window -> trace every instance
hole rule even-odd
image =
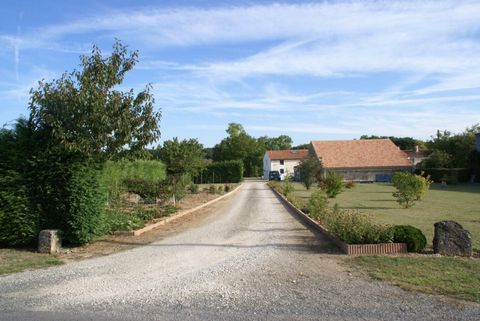
[[[280,169],[280,173],[283,174],[284,174],[284,169]]]
[[[284,165],[284,160],[280,160],[280,165]]]

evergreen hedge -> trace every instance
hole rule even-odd
[[[240,160],[233,160],[229,161],[224,161],[211,163],[207,167],[195,181],[198,183],[210,184],[213,183],[237,183],[243,180],[243,162]]]

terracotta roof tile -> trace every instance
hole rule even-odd
[[[320,159],[324,168],[367,168],[390,167],[406,167],[413,166],[407,154],[399,149],[390,139],[375,139],[371,140],[357,140],[335,141],[311,141],[316,154]]]
[[[308,154],[308,149],[302,149],[300,150],[285,150],[267,151],[268,157],[272,160],[293,160],[305,158]]]

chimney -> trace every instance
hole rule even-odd
[[[479,132],[477,133],[476,134],[476,151],[480,153],[480,132]]]

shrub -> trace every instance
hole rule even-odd
[[[300,180],[308,191],[312,185],[313,185],[315,181],[317,176],[321,173],[321,164],[318,159],[318,158],[313,156],[309,156],[301,160],[298,166],[298,169],[300,173]]]
[[[243,162],[238,160],[232,160],[228,161],[216,162],[209,164],[205,170],[200,174],[201,179],[201,183],[237,183],[243,180]],[[198,176],[196,180],[198,183]]]
[[[399,225],[391,227],[394,242],[403,243],[407,243],[407,248],[409,252],[419,252],[423,250],[426,246],[426,238],[420,229],[414,227],[409,225]]]
[[[230,192],[231,188],[229,185],[225,185],[224,188],[224,192],[226,193]]]
[[[106,201],[106,194],[100,183],[101,165],[92,160],[86,159],[77,154],[54,148],[38,151],[33,159],[29,170],[30,196],[35,212],[39,219],[39,229],[60,229],[63,233],[65,241],[76,244],[80,244],[89,242],[104,232],[104,222],[103,218]]]
[[[282,184],[282,191],[281,189],[282,194],[288,197],[289,194],[294,192],[295,190],[295,188],[293,184],[290,179],[291,178],[286,178],[286,179]]]
[[[140,228],[145,225],[142,219],[131,213],[124,212],[117,209],[107,209],[105,215],[105,229],[107,233],[112,233],[116,231],[128,231]]]
[[[330,198],[334,198],[343,191],[344,188],[343,184],[343,180],[342,176],[332,171],[330,171],[324,180],[325,184],[325,191],[328,197]]]
[[[404,208],[408,208],[414,205],[415,200],[421,198],[430,185],[429,180],[417,175],[412,174],[407,172],[399,172],[394,175],[392,179],[392,183],[396,190],[392,195],[396,198],[398,203],[402,205]]]
[[[308,212],[309,214],[313,219],[318,220],[323,222],[325,219],[325,215],[329,214],[328,213],[327,204],[328,206],[328,201],[326,196],[324,192],[318,191],[316,191],[312,193],[308,203]]]
[[[430,176],[428,176],[424,177],[422,172],[421,175],[416,177],[420,180],[421,184],[421,189],[418,189],[416,196],[416,200],[421,200],[428,190],[433,182],[430,178]]]
[[[199,189],[199,188],[197,184],[191,183],[188,188],[189,192],[193,194],[194,194],[198,193]]]
[[[224,187],[220,186],[218,186],[217,191],[220,195],[224,190]]]
[[[347,210],[342,210],[329,216],[328,217],[326,227],[331,232],[336,235],[345,242],[349,244],[375,244],[392,242],[393,237],[392,232],[387,226],[379,225],[374,223],[370,216],[357,211]]]
[[[208,191],[210,194],[214,194],[216,193],[216,189],[215,185],[210,185]]]
[[[107,161],[103,167],[101,179],[102,184],[107,190],[109,203],[118,203],[120,199],[121,194],[127,191],[127,187],[124,183],[129,181],[132,183],[136,180],[139,182],[147,182],[152,185],[166,179],[166,170],[165,166],[162,162],[153,160],[134,160],[136,161],[123,160],[119,161]],[[131,189],[134,184],[130,184]]]
[[[355,187],[356,185],[354,181],[349,181],[345,183],[345,188],[347,189],[351,189]]]
[[[27,165],[25,161],[27,157],[25,151],[30,150],[25,143],[29,142],[27,131],[23,120],[19,120],[14,130],[0,129],[0,233],[0,244],[9,245],[22,245],[30,243],[35,239],[38,233],[38,218],[31,208],[31,204],[29,198],[28,180],[25,174],[25,169]]]

